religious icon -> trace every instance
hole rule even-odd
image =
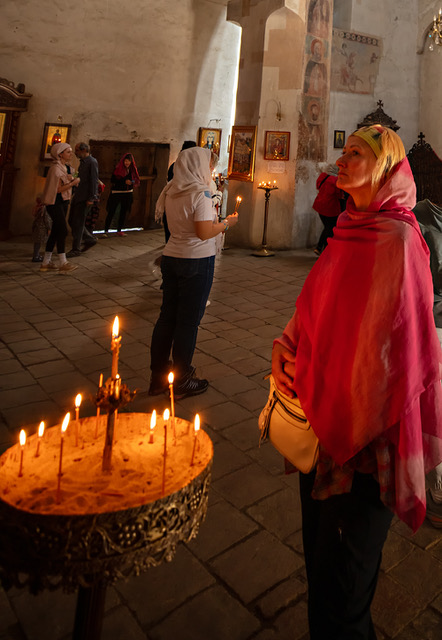
[[[50,152],[53,145],[62,142],[69,143],[71,129],[71,125],[65,125],[57,123],[45,123],[41,150],[40,155],[40,160],[50,160],[51,158]]]

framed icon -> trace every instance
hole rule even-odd
[[[60,142],[70,143],[71,125],[66,125],[58,123],[46,123],[45,122],[40,156],[40,160],[48,160],[52,159],[50,152],[53,145]]]
[[[343,148],[345,144],[345,131],[341,130],[335,130],[334,133],[334,148]]]
[[[198,136],[198,146],[204,147],[209,149],[215,153],[219,156],[220,154],[220,148],[221,136],[222,130],[215,128],[200,128]]]
[[[289,160],[290,132],[270,131],[265,131],[264,159],[269,160],[281,160],[285,161]]]
[[[233,126],[232,131],[229,155],[228,174],[228,178],[236,180],[247,181],[253,181],[256,143],[256,126]]]

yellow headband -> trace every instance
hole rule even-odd
[[[361,137],[368,144],[373,151],[377,159],[379,157],[382,149],[380,142],[380,137],[382,132],[376,127],[372,127],[367,130],[357,130],[351,135]]]

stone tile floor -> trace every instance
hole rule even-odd
[[[187,545],[180,545],[173,561],[108,588],[102,638],[108,640],[306,640],[308,636],[306,613],[306,580],[302,554],[300,510],[297,475],[284,476],[280,456],[267,444],[258,449],[257,417],[267,395],[263,374],[268,371],[273,337],[279,335],[293,311],[295,298],[316,258],[311,250],[279,252],[271,259],[252,257],[250,251],[230,248],[218,260],[215,281],[199,334],[195,360],[199,373],[211,381],[207,394],[177,402],[177,414],[189,420],[198,409],[204,426],[214,442],[215,454],[208,515],[196,539]],[[77,392],[94,394],[101,371],[110,372],[110,328],[117,313],[122,323],[121,375],[130,388],[140,388],[131,411],[162,410],[161,400],[148,398],[150,336],[161,302],[157,267],[152,263],[162,248],[162,231],[148,231],[104,239],[75,261],[81,268],[70,274],[38,273],[39,265],[31,263],[31,240],[24,237],[0,243],[0,366],[0,452],[18,440],[18,429],[27,424],[35,428],[43,417],[51,424],[58,423]],[[395,520],[387,541],[373,612],[379,640],[428,640],[442,637],[442,532],[425,523],[414,537],[401,522]],[[76,595],[45,591],[36,597],[14,588],[6,592],[0,589],[0,640],[67,640],[72,635]],[[89,400],[82,405],[83,415],[91,415],[95,409]],[[442,315],[439,304],[437,320],[440,327]]]

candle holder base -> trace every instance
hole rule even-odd
[[[263,246],[262,248],[253,252],[252,253],[251,255],[258,257],[270,257],[275,255],[275,253],[271,251],[270,251],[265,247]]]

